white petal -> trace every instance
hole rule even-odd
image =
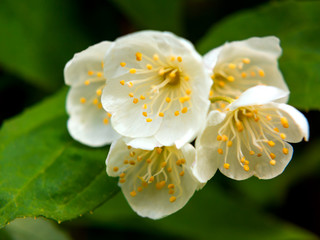
[[[156,147],[160,147],[162,146],[154,137],[151,137],[147,138],[123,138],[124,142],[128,145],[134,148],[138,148],[146,150],[152,150]]]
[[[81,86],[88,78],[88,71],[98,71],[103,73],[102,65],[103,58],[107,50],[108,50],[112,43],[107,41],[105,41],[94,45],[79,53],[75,54],[73,58],[67,63],[64,69],[64,76],[66,84],[73,86]]]
[[[307,142],[309,138],[309,125],[307,120],[303,114],[293,107],[289,105],[285,104],[281,104],[273,103],[269,105],[275,109],[279,109],[282,115],[287,118],[289,127],[288,128],[284,128],[280,123],[274,125],[280,129],[280,131],[286,134],[286,138],[285,139],[286,141],[296,143],[294,142],[299,142],[304,138]],[[264,107],[268,107],[268,104],[267,106]]]
[[[281,99],[287,96],[289,92],[286,92],[278,88],[270,86],[257,86],[255,87],[249,88],[249,89],[242,93],[238,99],[230,104],[229,106],[230,110],[234,110],[240,107],[247,106],[257,105],[261,105],[276,101],[276,100]]]
[[[225,45],[218,47],[214,49],[213,49],[204,55],[204,63],[207,69],[211,71],[211,75],[213,70],[218,60],[218,58],[222,49],[223,49]]]
[[[196,161],[193,167],[193,172],[195,176],[200,182],[204,183],[213,177],[215,173],[219,166],[217,158],[219,158],[217,151],[219,142],[216,139],[217,133],[220,127],[222,122],[225,118],[225,114],[218,111],[212,111],[209,115],[207,121],[206,127],[198,137],[195,144],[196,146]]]
[[[100,101],[98,96],[96,96],[96,89],[98,89],[101,84],[97,83],[95,84],[90,84],[90,86],[72,87],[69,92],[67,98],[67,110],[70,116],[67,124],[70,135],[76,140],[84,144],[94,147],[102,146],[110,143],[120,136],[113,130],[109,117],[103,108],[98,108]],[[86,99],[86,103],[81,103],[80,100],[82,98]],[[95,104],[93,102],[94,99],[99,102]]]

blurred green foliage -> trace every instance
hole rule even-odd
[[[296,151],[291,162],[283,174],[275,179],[264,181],[253,178],[241,182],[230,180],[219,173],[177,213],[158,221],[141,218],[132,211],[121,194],[111,198],[119,189],[114,178],[108,178],[104,171],[108,148],[88,148],[72,140],[66,129],[65,97],[66,89],[59,90],[54,96],[30,108],[31,103],[41,100],[46,94],[56,92],[63,84],[63,66],[74,54],[101,40],[113,40],[123,34],[142,29],[168,30],[196,41],[212,23],[213,25],[196,47],[203,53],[228,41],[240,40],[255,36],[275,35],[280,38],[283,49],[280,65],[291,91],[290,103],[301,109],[320,109],[318,94],[320,87],[320,44],[318,40],[320,33],[319,23],[320,1],[273,1],[254,8],[259,2],[247,1],[230,4],[219,1],[201,0],[175,1],[145,0],[127,1],[121,0],[69,1],[55,0],[37,1],[1,0],[0,5],[0,25],[2,30],[0,40],[0,102],[6,103],[0,114],[0,119],[5,121],[0,130],[0,222],[1,226],[18,217],[31,216],[43,216],[59,221],[73,219],[92,210],[105,203],[92,214],[60,225],[75,239],[94,239],[140,237],[158,239],[304,239],[318,239],[315,235],[301,228],[306,228],[319,234],[320,198],[319,184],[320,158],[317,152],[320,143],[319,112],[311,112],[307,114],[311,127],[311,140],[309,144],[294,145]],[[51,222],[44,222],[17,220],[0,232],[0,239],[30,239],[30,233],[25,229],[44,230],[36,236],[59,236],[60,232],[51,226]],[[5,119],[18,113],[27,106],[29,110],[9,120]],[[299,184],[307,190],[301,194]],[[230,14],[220,22],[216,20]],[[11,104],[6,108],[9,99]]]

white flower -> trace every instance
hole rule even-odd
[[[133,210],[143,217],[148,217],[154,219],[158,219],[164,217],[177,211],[183,207],[191,197],[200,184],[194,177],[190,168],[195,159],[195,150],[193,146],[189,144],[184,145],[180,150],[175,147],[157,147],[152,150],[145,150],[133,148],[126,145],[123,139],[119,139],[112,144],[108,157],[106,161],[107,167],[107,172],[109,176],[120,177],[119,181],[122,191]]]
[[[309,129],[307,120],[298,110],[284,103],[276,103],[275,101],[280,99],[286,97],[288,93],[274,87],[266,86],[256,86],[246,91],[235,101],[230,104],[226,112],[221,112],[216,110],[209,113],[206,127],[196,141],[197,159],[194,170],[195,176],[204,183],[213,176],[217,168],[224,174],[229,177],[238,180],[246,179],[253,175],[263,179],[269,179],[281,174],[291,159],[293,152],[293,147],[286,142],[299,142],[303,137],[308,141],[309,133]]]
[[[277,61],[282,51],[279,44],[279,39],[275,37],[264,37],[262,38],[254,37],[241,41],[235,41],[230,43],[226,43],[222,46],[212,50],[204,56],[204,61],[206,66],[211,72],[211,77],[214,81],[210,95],[210,97],[223,96],[227,96],[233,98],[239,97],[241,93],[247,89],[259,85],[263,85],[274,86],[288,92],[288,88],[278,67]],[[283,101],[287,101],[286,97]]]
[[[68,129],[72,137],[82,143],[91,146],[101,146],[110,143],[118,137],[118,134],[113,130],[109,121],[111,114],[106,112],[102,107],[101,100],[102,91],[105,86],[106,82],[103,71],[103,58],[111,43],[105,41],[90,47],[82,52],[75,54],[73,58],[66,64],[64,71],[65,83],[71,86],[67,98],[67,111],[70,116],[68,123]]]
[[[204,122],[210,102],[208,101],[209,93],[212,82],[203,64],[201,56],[196,52],[191,43],[168,32],[143,31],[122,37],[116,40],[105,56],[105,75],[108,80],[108,87],[103,90],[102,101],[103,107],[112,114],[111,122],[115,130],[124,136],[134,138],[155,137],[160,144],[168,146],[175,144],[179,147],[192,140],[196,136]]]

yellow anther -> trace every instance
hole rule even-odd
[[[209,95],[211,97],[213,97],[213,91],[211,89]]]
[[[190,90],[192,89],[186,89],[186,94],[189,95],[190,95],[192,91]]]
[[[269,161],[270,165],[274,166],[276,163],[276,161],[275,160],[271,160]]]
[[[82,97],[81,99],[80,97],[80,101],[83,105],[86,101],[86,99]]]
[[[253,113],[251,112],[249,112],[244,115],[249,118],[253,117]]]
[[[288,121],[286,117],[281,117],[280,122],[281,120],[281,123],[284,128],[288,128],[289,126],[289,125]]]
[[[171,102],[171,98],[167,97],[166,100],[167,103]]]
[[[245,165],[249,165],[249,161],[247,160],[245,160],[244,163]]]
[[[253,77],[257,76],[255,75],[257,74],[253,71],[249,74]]]
[[[138,187],[137,190],[139,192],[140,192],[144,189],[142,187]]]
[[[121,173],[119,176],[120,178],[124,178],[126,174],[125,173]]]
[[[128,160],[124,160],[124,164],[128,164],[130,162]]]
[[[89,72],[88,70],[88,75],[91,76],[95,73],[94,72],[90,70]]]
[[[170,203],[171,202],[172,203],[176,201],[176,197],[172,196],[169,198]]]
[[[175,187],[174,184],[169,184],[168,187],[169,189],[173,189]]]
[[[175,111],[174,114],[176,116],[178,116],[180,114],[179,111]]]
[[[170,78],[175,78],[176,77],[176,73],[175,72],[171,72],[169,75]]]
[[[121,85],[124,85],[125,83],[124,79],[123,81],[122,79],[120,82]]]
[[[159,190],[163,188],[165,185],[165,181],[160,181],[162,182],[157,182],[156,184],[156,188]]]
[[[108,124],[109,123],[109,119],[108,118],[104,118],[103,121],[104,124]]]
[[[250,169],[248,165],[244,165],[243,168],[245,171],[249,171]]]
[[[104,63],[105,62],[101,61],[101,68],[104,68]]]
[[[181,163],[184,164],[186,163],[186,160],[184,159],[180,159]]]
[[[144,181],[142,181],[142,185],[143,187],[147,187],[148,185],[148,183]]]
[[[189,79],[189,76],[185,76],[184,79],[185,81],[189,81],[190,77]]]
[[[102,77],[103,76],[102,72],[97,72],[97,77]]]
[[[258,152],[257,157],[261,157],[262,155],[263,154],[259,153]]]
[[[162,168],[166,167],[167,163],[168,162],[162,162],[161,165]]]
[[[152,70],[152,68],[153,68],[151,64],[147,64],[146,66],[148,70]]]
[[[246,159],[245,161],[245,157],[242,157],[240,161],[241,163],[245,163]]]
[[[132,151],[128,154],[132,157],[136,156],[135,155],[135,152],[133,151]]]
[[[182,170],[179,174],[180,176],[184,176],[185,172],[183,171]]]
[[[285,140],[284,139],[286,138],[286,134],[282,133],[280,135],[281,139]]]
[[[217,150],[219,154],[223,154],[223,149],[219,148],[217,149],[219,150]]]
[[[223,81],[218,81],[218,85],[221,87],[224,87],[225,86],[225,82]]]
[[[273,130],[276,132],[279,132],[279,130],[276,126]]]
[[[121,62],[120,65],[121,67],[125,67],[126,65],[126,63],[125,62]]]
[[[99,88],[97,91],[96,89],[96,94],[99,96],[101,96],[102,92],[101,88],[100,90]]]
[[[129,149],[133,148],[131,146],[127,146],[128,150]]]
[[[222,141],[227,141],[228,139],[229,138],[225,135],[222,135]]]
[[[120,169],[118,167],[114,167],[113,170],[115,172],[116,172]]]
[[[130,192],[130,195],[133,197],[135,197],[137,193],[133,190],[134,191]]]
[[[275,143],[274,142],[270,140],[270,141],[267,142],[270,147],[276,146],[275,145]]]
[[[186,113],[188,110],[187,106],[186,108],[185,106],[183,109],[182,107],[181,113]]]
[[[98,109],[102,109],[102,104],[100,103],[97,105]]]
[[[159,57],[156,53],[155,55],[154,53],[153,58],[155,61],[159,60]]]
[[[129,162],[130,165],[135,165],[135,161],[132,160],[130,161]]]
[[[134,94],[132,93],[127,94],[131,97],[134,97]]]
[[[286,156],[289,152],[289,149],[287,148],[283,148],[283,152]]]
[[[158,154],[161,154],[162,152],[162,148],[161,147],[157,147],[156,150]]]
[[[235,69],[236,67],[236,65],[232,63],[231,63],[227,66],[231,69]]]
[[[246,78],[247,74],[244,72],[242,72],[241,75],[242,78]]]
[[[217,138],[218,141],[221,141],[222,140],[222,136],[218,135]]]
[[[147,122],[152,122],[152,119],[151,118],[147,118],[146,121]]]
[[[175,57],[173,56],[171,56],[170,61],[173,61],[171,62],[175,61]]]
[[[137,52],[136,55],[136,59],[137,61],[141,61],[142,59],[142,54],[139,52]]]
[[[258,122],[260,119],[260,117],[256,116],[254,117],[254,121]]]
[[[126,180],[127,179],[123,179],[123,178],[119,180],[120,183],[124,183]]]
[[[261,77],[264,77],[265,76],[265,72],[263,70],[259,70],[258,72]]]
[[[141,161],[142,159],[142,157],[141,156],[137,156],[137,161]]]
[[[272,120],[272,117],[269,115],[267,115],[266,118],[268,121]]]
[[[277,156],[273,153],[270,153],[270,157],[273,159],[277,158],[275,157]]]
[[[229,169],[230,168],[230,164],[226,163],[224,163],[224,167],[225,169]]]
[[[215,78],[215,74],[213,74],[210,76],[213,81]]]
[[[147,109],[147,104],[143,104],[142,108],[145,109]]]
[[[147,163],[151,163],[152,159],[150,158],[149,157],[146,161]]]
[[[178,165],[178,166],[182,164],[181,160],[180,159],[176,161],[176,165]]]
[[[137,104],[138,103],[138,99],[136,98],[134,98],[133,101],[134,104]]]
[[[231,147],[233,143],[232,141],[228,141],[227,144],[228,147]]]
[[[236,79],[232,76],[228,76],[227,79],[228,81],[232,82]]]
[[[178,56],[177,59],[178,62],[182,62],[182,57]]]
[[[146,117],[147,117],[147,112],[142,112],[142,115]]]
[[[145,96],[141,95],[140,98],[141,100],[145,100]]]
[[[242,59],[242,62],[246,64],[249,64],[250,63],[250,59],[249,58],[246,58]]]
[[[136,73],[136,69],[134,68],[132,68],[128,71],[132,74],[135,74]]]
[[[167,170],[170,174],[172,172],[172,168],[170,167],[168,167]]]
[[[254,155],[255,153],[255,152],[251,150],[249,153],[250,155]]]
[[[158,116],[159,114],[159,117],[164,117],[164,113],[163,112],[159,112]]]
[[[98,104],[98,99],[94,99],[93,102],[93,104],[96,104],[94,105]]]
[[[244,130],[243,124],[239,121],[237,121],[236,124],[237,130],[240,132]]]
[[[108,112],[107,115],[110,119],[112,115],[112,114]]]
[[[128,82],[127,84],[129,88],[130,86],[130,89],[133,85],[133,83],[132,82]]]
[[[83,83],[88,86],[90,83],[90,82],[91,81],[87,80]]]

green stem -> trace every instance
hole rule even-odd
[[[229,97],[217,96],[219,97],[214,97],[209,100],[213,103],[214,103],[218,101],[224,101],[230,103],[231,103],[236,99],[233,99]]]

